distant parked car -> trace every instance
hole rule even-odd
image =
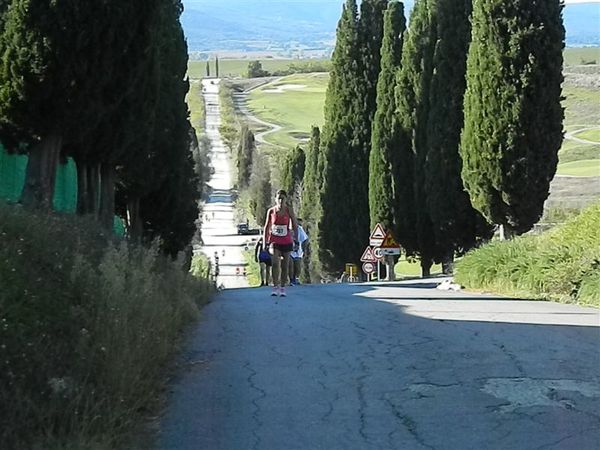
[[[249,224],[243,223],[237,225],[237,234],[240,235],[253,235],[260,234],[260,229],[250,229],[248,225]]]

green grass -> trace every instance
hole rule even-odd
[[[525,235],[509,241],[495,241],[469,253],[456,265],[455,280],[470,289],[484,290],[515,297],[553,300],[594,305],[600,307],[600,217],[600,203],[590,207],[564,224],[556,227],[540,235]]]
[[[198,81],[190,81],[190,88],[186,99],[190,112],[190,122],[198,134],[203,133],[205,124],[205,104],[202,96],[201,87],[201,83]]]
[[[412,260],[407,260],[405,256],[402,256],[396,264],[395,267],[395,272],[398,277],[416,277],[421,276],[421,270],[420,261],[416,259]],[[431,274],[434,275],[441,274],[442,270],[441,265],[436,264],[432,266],[431,270]]]
[[[303,59],[268,59],[260,59],[260,61],[264,70],[271,72],[287,70],[291,64],[298,66],[312,64],[325,64],[329,60]],[[219,61],[219,76],[233,78],[246,76],[249,62],[256,60],[254,59],[224,59]],[[206,75],[206,61],[189,61],[188,66],[188,74],[190,78],[204,78]],[[210,61],[211,76],[215,76],[216,72],[215,68],[214,61]]]
[[[571,65],[578,65],[588,63],[594,61],[598,64],[600,64],[600,47],[585,47],[583,48],[565,48],[564,53],[563,51],[564,64],[568,66]]]
[[[590,160],[585,160],[575,161],[559,164],[557,170],[557,174],[561,175],[580,176],[600,176],[600,159],[594,159]]]
[[[600,126],[600,109],[598,105],[600,105],[600,89],[593,89],[568,85],[563,86],[563,95],[565,99],[562,104],[565,108],[565,120],[564,124],[566,129],[570,131],[586,127]]]
[[[155,405],[167,366],[178,343],[182,328],[198,315],[198,304],[206,301],[209,285],[182,270],[181,261],[173,262],[160,256],[155,248],[147,249],[114,240],[91,221],[73,216],[34,214],[14,206],[0,205],[0,374],[0,448],[79,449],[137,448],[129,440],[134,430]]]
[[[576,133],[574,136],[578,138],[598,143],[600,144],[600,127],[599,129],[587,130],[580,132]],[[597,106],[600,108],[600,105]]]
[[[595,145],[580,143],[575,141],[565,140],[559,152],[559,160],[561,164],[573,161],[596,159],[600,159],[600,144]]]
[[[580,138],[600,143],[600,95],[600,90],[583,87],[572,86],[567,84],[563,88],[565,114],[564,129],[570,132],[589,127],[598,127],[598,129],[584,131],[575,135]],[[559,165],[557,171],[560,175],[583,176],[600,175],[598,161],[594,161],[600,159],[600,144],[587,144],[565,139],[559,152]]]
[[[248,251],[243,251],[243,255],[244,259],[247,264],[246,269],[246,275],[248,282],[251,287],[256,287],[260,286],[260,270],[259,265],[254,259],[254,245],[250,245]]]
[[[248,106],[256,116],[268,122],[277,124],[283,127],[281,131],[266,136],[265,140],[274,145],[285,147],[292,147],[304,141],[299,136],[309,137],[312,125],[322,126],[324,120],[323,111],[325,96],[328,80],[328,74],[299,74],[285,77],[276,82],[270,83],[255,90],[249,95]],[[303,85],[307,87],[300,89],[286,90],[282,93],[274,93],[264,92],[287,84]]]

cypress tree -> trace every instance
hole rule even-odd
[[[353,213],[346,218],[350,225],[347,232],[352,238],[347,240],[351,243],[350,254],[343,262],[357,262],[367,243],[370,230],[369,195],[369,160],[371,148],[371,136],[373,119],[376,111],[377,84],[381,67],[381,48],[383,36],[383,16],[388,4],[388,0],[362,0],[360,7],[360,17],[358,21],[358,47],[359,59],[357,63],[358,72],[356,81],[351,85],[356,91],[355,98],[356,106],[353,125],[354,133],[353,139],[350,144],[351,154],[351,177],[346,183],[353,202]]]
[[[266,213],[272,202],[272,193],[271,172],[267,158],[260,154],[257,154],[253,162],[253,169],[250,181],[250,186],[249,188],[251,201],[250,203],[251,211],[257,223],[261,228],[264,224],[266,219]]]
[[[474,3],[472,19],[472,38],[467,61],[467,89],[464,100],[465,124],[461,138],[462,176],[474,206],[492,223],[503,225],[509,235],[528,231],[542,215],[544,202],[549,195],[549,185],[555,173],[558,160],[557,154],[562,142],[563,110],[561,106],[562,58],[565,33],[562,21],[562,2],[555,0],[533,3],[520,0],[482,0]]]
[[[306,157],[303,149],[298,145],[286,155],[280,177],[282,188],[288,192],[288,198],[292,201],[294,211],[299,211],[301,196],[303,192],[303,182],[305,170]]]
[[[206,77],[209,78],[210,78],[210,63],[208,60],[206,63]]]
[[[381,53],[381,70],[377,87],[377,109],[374,117],[369,169],[369,200],[371,227],[380,221],[388,231],[393,229],[395,210],[394,188],[392,175],[392,161],[398,148],[399,140],[399,126],[396,114],[396,104],[394,94],[397,72],[400,68],[402,51],[403,37],[406,27],[403,4],[399,2],[391,2],[385,14],[384,21],[384,32]]]
[[[131,56],[135,62],[134,70],[122,74],[131,85],[117,112],[110,117],[112,121],[120,121],[112,138],[116,144],[108,158],[101,162],[105,169],[101,186],[102,192],[101,197],[106,198],[103,217],[108,218],[114,185],[114,177],[118,176],[118,189],[116,193],[120,203],[125,205],[128,233],[133,240],[141,240],[144,235],[144,221],[141,214],[142,200],[164,182],[164,178],[173,164],[167,149],[171,150],[169,135],[173,132],[175,119],[174,104],[181,99],[173,74],[182,71],[185,75],[187,56],[175,60],[170,25],[170,14],[166,8],[177,8],[179,2],[164,3],[159,0],[146,3],[142,17],[132,17],[138,30],[130,46]],[[184,83],[182,74],[181,79],[182,87],[187,90]],[[113,171],[118,166],[118,173]]]
[[[318,246],[317,219],[320,213],[319,201],[322,178],[323,159],[320,152],[320,130],[317,126],[313,126],[311,130],[311,137],[307,147],[305,159],[305,167],[301,203],[299,211],[299,216],[303,218],[304,225],[303,226],[310,238],[309,244],[304,259],[305,268],[304,272],[311,281],[317,282],[321,273],[320,265],[318,259]]]
[[[466,57],[470,39],[470,26],[471,0],[438,0],[437,42],[433,62],[434,71],[430,89],[427,125],[427,163],[425,167],[426,202],[428,211],[431,218],[437,245],[446,255],[443,262],[450,263],[455,250],[463,252],[475,246],[480,238],[491,238],[491,229],[480,214],[472,208],[469,197],[464,188],[461,176],[462,163],[459,153],[460,134],[463,126],[463,99],[466,86]],[[444,265],[444,271],[451,271],[450,266]]]
[[[337,272],[343,268],[345,262],[354,261],[360,257],[360,236],[355,236],[356,215],[361,213],[359,199],[353,198],[354,189],[351,184],[360,181],[353,179],[357,144],[354,140],[356,120],[363,113],[357,110],[358,104],[356,98],[360,57],[357,24],[357,6],[355,0],[346,0],[337,29],[336,45],[332,58],[332,68],[328,85],[324,109],[325,123],[321,137],[321,146],[323,169],[323,182],[320,194],[320,211],[318,221],[318,258],[323,266],[323,270],[328,273]]]
[[[193,173],[193,160],[191,152],[190,127],[185,99],[189,86],[185,76],[187,68],[187,48],[179,20],[182,8],[181,3],[177,2],[162,2],[154,17],[155,23],[149,28],[155,31],[148,44],[146,69],[133,92],[131,103],[126,105],[127,119],[130,130],[135,131],[135,137],[129,134],[124,137],[123,145],[128,150],[119,158],[119,196],[121,204],[125,204],[130,221],[128,228],[135,240],[144,237],[149,239],[159,236],[164,243],[168,235],[170,242],[183,242],[189,238],[180,236],[169,236],[174,230],[163,228],[168,222],[147,209],[148,197],[156,199],[156,191],[163,191],[160,196],[167,197],[175,190],[182,200],[172,205],[173,215],[181,219],[180,213],[186,220],[177,227],[194,227],[188,220],[192,212],[198,213],[196,205],[187,201],[191,197],[198,198],[196,182]],[[175,175],[184,185],[168,179]],[[168,252],[166,244],[164,250]]]
[[[427,123],[430,85],[433,72],[433,56],[436,39],[436,0],[417,0],[411,15],[408,36],[405,40],[396,94],[401,129],[400,134],[399,156],[395,172],[398,200],[398,210],[396,214],[398,221],[398,238],[409,254],[416,253],[420,256],[423,277],[429,275],[431,266],[435,260],[441,260],[442,253],[436,245],[433,227],[426,205],[426,197],[424,173],[427,159]]]
[[[79,113],[83,113],[77,94],[97,80],[82,78],[78,67],[90,61],[80,61],[78,53],[69,51],[70,47],[79,43],[77,20],[82,6],[76,2],[37,2],[30,0],[13,0],[2,17],[3,29],[0,41],[0,128],[4,142],[25,144],[29,155],[25,183],[21,200],[24,205],[32,208],[51,209],[56,171],[64,141],[67,137],[70,124]]]
[[[188,246],[197,229],[196,222],[198,216],[199,180],[194,171],[191,135],[192,128],[188,118],[188,109],[185,100],[189,87],[186,77],[188,53],[184,35],[179,19],[183,9],[180,1],[163,3],[161,11],[164,30],[161,36],[161,47],[160,52],[161,94],[151,153],[155,155],[155,164],[159,165],[158,175],[163,181],[162,186],[153,186],[141,200],[141,216],[145,226],[145,234],[148,239],[160,238],[161,248],[164,253],[174,257]]]
[[[219,78],[219,61],[218,56],[215,56],[215,69],[216,77]]]
[[[246,124],[244,124],[240,132],[240,140],[237,149],[237,156],[236,160],[237,170],[237,185],[239,189],[244,189],[248,187],[252,170],[252,162],[255,149],[255,139],[253,134]]]
[[[319,192],[321,184],[321,175],[319,172],[320,136],[320,130],[317,126],[313,126],[311,130],[311,137],[308,144],[305,157],[305,169],[304,171],[302,197],[299,212],[304,221],[306,229],[312,229],[316,226],[315,221],[317,214],[317,204],[319,197]]]

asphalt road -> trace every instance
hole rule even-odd
[[[552,303],[505,300],[436,290],[437,280],[379,285],[330,285],[290,287],[287,299],[270,297],[268,288],[225,290],[205,308],[203,318],[190,340],[186,353],[188,368],[173,387],[170,405],[161,424],[159,449],[263,450],[356,449],[600,449],[600,317],[599,310]]]
[[[339,284],[290,287],[287,298],[270,297],[270,288],[243,288],[245,280],[233,272],[242,263],[241,246],[246,238],[235,236],[230,191],[231,182],[227,154],[215,130],[218,118],[218,84],[207,84],[207,118],[213,142],[216,173],[212,183],[215,192],[204,211],[211,216],[203,231],[206,254],[226,250],[221,280],[227,287],[204,309],[200,323],[189,338],[183,359],[187,368],[174,383],[167,408],[161,420],[158,450],[238,450],[503,449],[600,449],[600,310],[545,302],[518,301],[435,289],[440,279],[384,284]]]

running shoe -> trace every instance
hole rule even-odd
[[[278,293],[278,288],[274,287],[273,287],[272,291],[271,296],[278,296],[279,292]]]
[[[281,287],[279,290],[279,296],[282,297],[286,297],[286,292],[284,287]]]

